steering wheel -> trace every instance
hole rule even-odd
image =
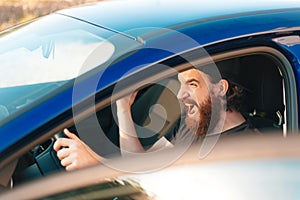
[[[65,135],[61,132],[59,132],[53,137],[47,141],[42,144],[41,144],[34,148],[34,156],[36,163],[37,164],[41,174],[46,175],[55,171],[61,170],[65,170],[65,169],[60,163],[60,161],[57,156],[56,152],[53,148],[53,146],[57,138],[65,137]]]
[[[54,136],[43,143],[37,146],[31,151],[26,154],[22,157],[19,160],[18,166],[15,171],[13,177],[15,185],[44,176],[48,175],[52,173],[60,171],[64,171],[65,169],[60,163],[60,161],[57,156],[56,151],[52,148],[56,140],[61,137],[65,137],[65,135],[61,132]]]

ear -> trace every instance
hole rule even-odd
[[[229,84],[227,80],[223,79],[221,79],[218,84],[219,85],[219,89],[220,95],[225,96],[227,91],[229,87]]]

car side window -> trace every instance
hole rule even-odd
[[[283,88],[283,78],[277,65],[270,57],[258,54],[256,55],[245,55],[223,60],[216,62],[217,67],[228,65],[230,70],[235,71],[238,79],[234,80],[237,84],[242,85],[248,91],[245,100],[241,106],[242,112],[245,118],[251,118],[253,123],[262,133],[271,130],[282,131],[285,120],[284,117],[285,110]],[[138,136],[142,144],[146,149],[152,146],[156,141],[174,128],[181,117],[183,107],[176,96],[180,86],[177,75],[164,79],[156,83],[146,87],[142,87],[132,107],[132,116],[135,123]],[[116,105],[113,103],[97,112],[97,121],[91,124],[91,120],[84,120],[75,126],[80,129],[78,135],[98,153],[103,156],[120,155],[119,148],[119,131],[116,118]],[[99,136],[99,132],[103,132],[102,136]],[[95,138],[96,134],[99,139]]]

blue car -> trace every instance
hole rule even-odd
[[[147,148],[173,128],[181,117],[181,104],[176,97],[179,87],[177,76],[178,72],[195,67],[208,65],[215,69],[225,66],[236,75],[238,84],[243,85],[249,92],[244,108],[245,114],[256,120],[256,125],[262,132],[266,131],[267,139],[253,138],[245,151],[237,150],[235,156],[229,158],[220,151],[217,157],[211,160],[230,160],[229,164],[212,163],[212,168],[219,172],[224,168],[234,177],[232,169],[236,169],[238,174],[243,174],[243,168],[257,172],[270,166],[279,166],[279,170],[290,169],[294,172],[300,164],[299,156],[300,150],[295,143],[299,128],[299,111],[298,106],[300,68],[300,2],[291,0],[287,1],[265,0],[258,2],[240,2],[235,0],[206,2],[189,0],[177,2],[166,0],[119,0],[100,2],[62,10],[1,32],[0,37],[0,175],[0,184],[3,191],[0,195],[3,199],[62,199],[71,198],[96,199],[131,199],[138,193],[142,199],[149,198],[149,194],[138,184],[130,179],[113,179],[128,171],[125,166],[134,163],[140,167],[134,168],[137,172],[150,171],[171,165],[179,158],[178,153],[173,156],[162,155],[160,166],[151,166],[151,159],[142,164],[134,159],[122,160],[119,155],[118,127],[116,117],[116,100],[134,91],[140,90],[132,109],[134,121],[139,127],[146,127],[140,136],[142,145]],[[116,161],[118,167],[109,163],[69,173],[65,172],[53,149],[53,144],[58,137],[64,137],[62,131],[66,127],[75,133],[98,154]],[[280,195],[290,194],[287,199],[296,199],[300,197],[300,192],[294,189],[300,185],[300,178],[286,179],[282,176],[276,177],[277,182],[270,179],[275,173],[267,173],[268,179],[267,183],[278,183],[275,188],[281,184],[291,181],[295,184],[288,189],[281,191]],[[262,191],[269,193],[251,198],[275,199],[277,193],[271,193],[272,187]],[[238,161],[241,156],[245,157],[247,165]],[[260,181],[265,180],[261,173],[256,173]],[[176,185],[173,190],[171,199],[176,197]],[[202,173],[210,168],[200,166]],[[267,160],[280,155],[275,161]],[[255,184],[249,175],[246,179]],[[250,145],[258,145],[259,151]],[[252,163],[250,158],[259,159]],[[228,147],[233,141],[226,141]],[[259,195],[253,191],[248,194]],[[198,181],[204,181],[201,175]],[[162,187],[169,187],[166,182]],[[191,195],[182,199],[190,199]],[[116,167],[121,173],[115,172]]]

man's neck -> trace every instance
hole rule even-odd
[[[223,130],[222,132],[226,131],[227,130],[231,129],[243,123],[244,121],[245,123],[245,119],[241,113],[236,111],[227,111],[226,114]]]
[[[238,126],[239,125],[246,121],[246,120],[240,112],[234,111],[225,111],[220,113],[220,118],[218,122],[210,132],[209,130],[209,135],[213,135],[222,133],[223,132]]]

